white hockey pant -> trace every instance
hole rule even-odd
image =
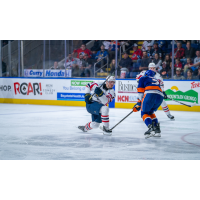
[[[105,126],[108,130],[109,128],[109,107],[106,106],[102,106],[100,110],[102,123],[104,127]]]
[[[161,106],[163,110],[166,114],[166,115],[170,114],[170,112],[167,104],[164,99],[161,105]]]

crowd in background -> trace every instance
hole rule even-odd
[[[119,40],[116,45],[116,40],[95,40],[92,47],[89,49],[85,46],[90,40],[83,40],[79,48],[75,49],[67,55],[67,58],[60,61],[61,58],[53,61],[50,68],[59,70],[64,69],[71,69],[72,77],[104,77],[110,74],[114,75],[116,72],[118,78],[135,78],[141,71],[149,69],[148,68],[149,63],[153,62],[155,63],[157,72],[165,79],[174,79],[183,80],[200,79],[200,40],[181,40],[179,41],[175,40],[174,57],[174,66],[173,77],[172,74],[172,40],[147,40],[143,41],[135,40]],[[36,69],[43,69],[43,54],[41,54],[41,58],[36,65]],[[6,62],[2,61],[2,70],[3,76],[6,76]],[[116,67],[115,52],[116,48],[118,53],[117,56],[117,70]],[[23,63],[26,63],[26,58]],[[50,53],[53,53],[52,49]]]
[[[110,74],[115,74],[115,49],[117,48],[118,53],[117,74],[118,78],[135,78],[141,71],[149,69],[148,68],[149,63],[154,62],[156,65],[157,72],[161,74],[164,79],[168,79],[172,78],[172,41],[168,40],[145,40],[139,49],[138,41],[134,40],[118,41],[118,43],[114,40],[95,40],[93,46],[89,49],[86,48],[86,43],[89,41],[84,41],[80,48],[75,50],[69,54],[63,67],[72,69],[72,77],[94,77],[94,72],[95,71],[102,72],[106,72]],[[173,79],[184,80],[196,79],[200,79],[200,54],[199,41],[194,41],[185,40],[179,41],[175,40],[174,57],[174,74]],[[121,46],[122,57],[120,58],[119,50]],[[99,74],[95,74],[96,78]]]

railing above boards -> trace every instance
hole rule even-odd
[[[106,56],[101,58],[101,60],[97,61],[94,65],[94,79],[95,77],[95,73],[96,73],[102,69],[107,65],[107,73],[108,71],[108,55]],[[102,66],[96,71],[96,65],[104,60],[106,58],[107,59],[107,63],[106,64]]]

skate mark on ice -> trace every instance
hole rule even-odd
[[[200,147],[200,145],[195,144],[187,141],[185,138],[187,136],[193,134],[198,133],[200,132],[192,132],[194,133],[189,133],[182,136],[181,139],[183,141],[189,144],[190,144]]]

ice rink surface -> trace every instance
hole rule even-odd
[[[170,121],[163,111],[157,111],[156,114],[161,125],[161,138],[154,138],[144,139],[144,133],[147,129],[140,116],[140,112],[131,114],[129,117],[114,129],[112,136],[103,136],[101,129],[94,129],[85,133],[80,131],[77,127],[91,121],[91,117],[84,107],[49,106],[35,105],[0,104],[0,159],[3,160],[144,160],[200,160],[200,113],[196,112],[185,112],[171,111],[171,114],[175,116],[175,121]],[[116,109],[110,109],[110,127],[112,127],[117,123],[131,111],[130,109]]]

